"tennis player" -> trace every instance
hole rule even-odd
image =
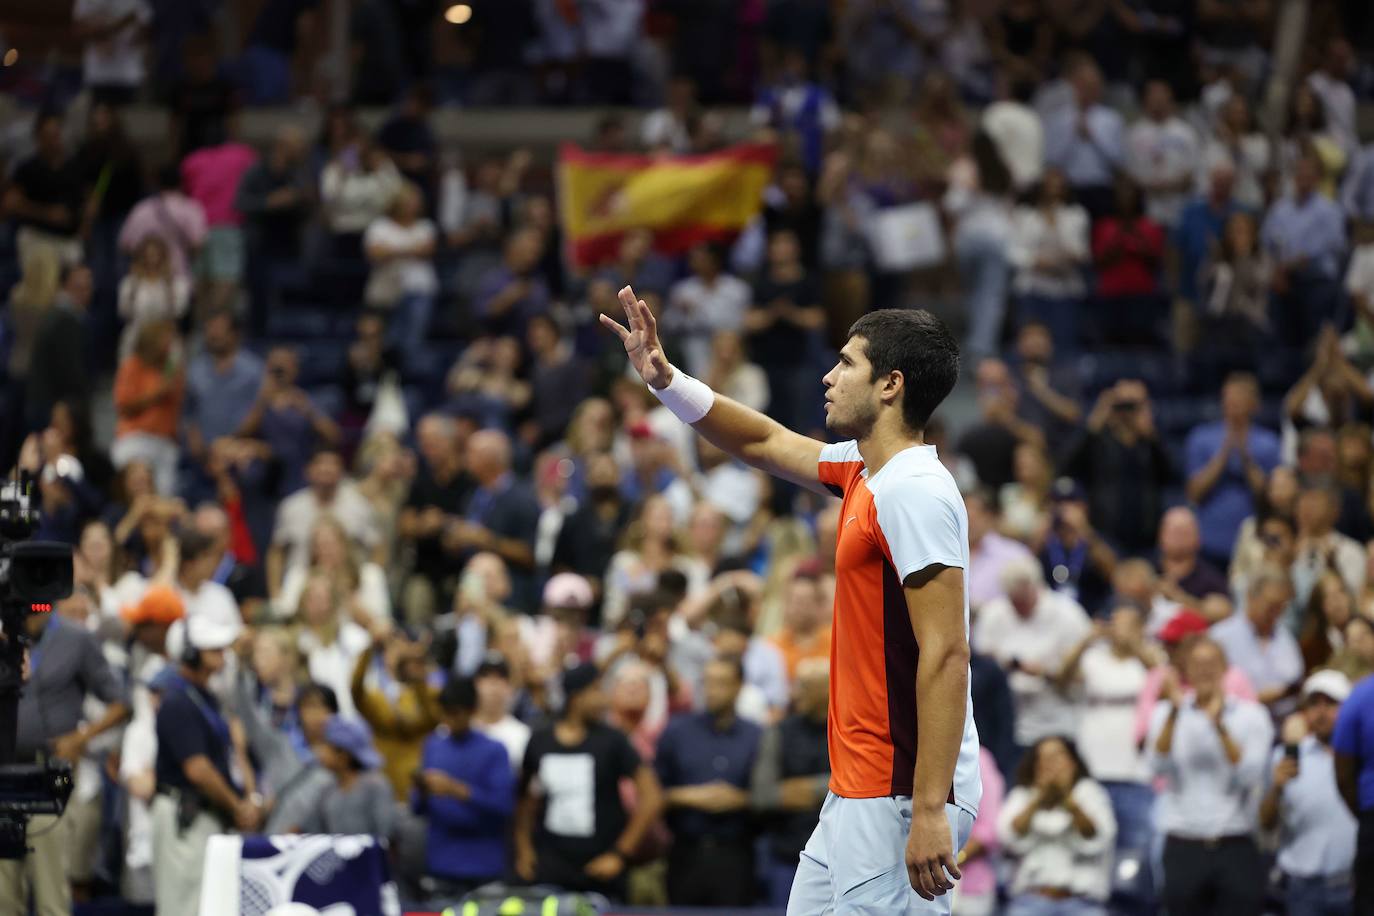
[[[950,913],[953,883],[960,875],[955,856],[967,840],[981,796],[977,739],[968,684],[967,517],[956,483],[923,439],[923,427],[957,381],[960,353],[945,324],[926,311],[880,310],[856,321],[834,367],[823,377],[827,428],[847,441],[827,445],[789,430],[764,415],[722,396],[666,362],[649,307],[627,287],[619,291],[628,327],[603,314],[600,321],[621,338],[631,364],[662,403],[709,441],[748,464],[805,487],[844,498],[837,547],[828,737],[832,778],[817,826],[800,858],[789,901],[787,916]]]

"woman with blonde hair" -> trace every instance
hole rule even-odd
[[[1334,655],[1345,647],[1345,627],[1355,614],[1355,599],[1339,574],[1329,569],[1321,574],[1309,597],[1298,633],[1298,640],[1306,671],[1327,666]]]
[[[138,333],[142,326],[152,320],[178,320],[186,314],[190,299],[190,281],[174,272],[169,256],[167,242],[160,236],[148,236],[138,244],[129,273],[119,282],[117,315],[127,323],[120,339],[119,355],[126,356],[131,352]]]
[[[671,505],[664,496],[657,494],[647,497],[626,529],[621,549],[613,555],[604,579],[605,592],[602,609],[603,627],[614,628],[625,615],[632,595],[657,588],[660,573],[673,568],[687,577],[689,593],[704,586],[710,574],[701,561],[687,555],[681,548]]]
[[[295,615],[298,626],[296,633],[296,647],[305,659],[310,681],[330,687],[338,698],[340,715],[355,716],[356,711],[351,695],[351,678],[357,659],[373,642],[367,630],[351,619],[345,610],[344,598],[327,575],[315,575],[308,579],[301,592]]]
[[[25,251],[21,259],[19,281],[11,288],[9,300],[9,322],[13,336],[7,368],[10,378],[21,381],[27,377],[35,338],[44,313],[53,305],[60,287],[61,277],[61,262],[55,251],[48,246],[34,246]]]
[[[385,620],[391,616],[391,602],[384,570],[377,564],[365,558],[335,517],[325,514],[318,520],[310,536],[307,566],[294,565],[287,567],[276,602],[276,607],[287,610],[286,617],[299,606],[307,581],[315,577],[323,577],[327,579],[343,604],[369,620]]]

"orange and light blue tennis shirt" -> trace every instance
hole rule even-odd
[[[911,575],[935,564],[964,570],[963,622],[967,636],[969,613],[967,594],[969,555],[967,515],[959,489],[932,446],[913,446],[892,457],[875,475],[869,475],[855,441],[824,445],[819,459],[819,480],[843,500],[837,547],[828,731],[831,772],[830,790],[840,797],[859,798],[912,795],[917,741],[916,673],[919,654],[902,583]],[[964,730],[949,801],[976,815],[981,795],[978,736],[973,719],[971,698],[966,698]]]

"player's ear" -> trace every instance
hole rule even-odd
[[[883,381],[880,396],[884,403],[895,404],[903,397],[905,382],[903,374],[898,370],[891,370]]]

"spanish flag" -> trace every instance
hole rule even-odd
[[[777,150],[770,144],[747,144],[704,155],[652,156],[588,152],[568,143],[560,149],[557,173],[560,220],[568,245],[570,262],[577,267],[593,266],[614,259],[624,232],[643,227],[655,232],[655,249],[672,255],[704,241],[727,239],[738,233],[761,211],[763,192],[771,178]]]

